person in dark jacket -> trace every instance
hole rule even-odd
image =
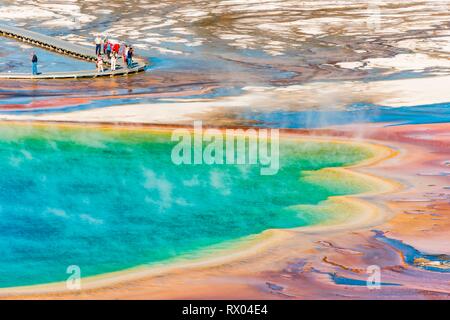
[[[131,68],[133,65],[133,61],[134,49],[131,47],[130,46],[128,51],[127,58],[127,62],[128,68]]]
[[[31,62],[32,60],[32,73],[33,75],[37,75],[38,73],[37,65],[38,63],[38,59],[36,53],[33,52]]]

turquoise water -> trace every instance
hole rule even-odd
[[[396,125],[411,124],[445,123],[450,121],[450,102],[442,103],[400,107],[393,108],[386,106],[381,106],[364,103],[351,104],[342,110],[326,110],[290,111],[276,111],[267,113],[257,112],[246,112],[241,116],[245,119],[255,121],[260,125],[265,127],[284,128],[317,128],[351,124],[352,123],[372,123],[376,122],[396,124]]]
[[[270,228],[288,228],[318,223],[329,217],[308,215],[288,207],[299,204],[316,204],[334,194],[339,181],[331,181],[329,186],[317,186],[302,179],[302,171],[354,163],[370,156],[370,152],[354,146],[325,143],[304,143],[286,140],[280,144],[280,172],[274,176],[260,176],[260,166],[202,165],[174,166],[171,160],[171,151],[174,145],[168,134],[134,131],[79,128],[33,127],[0,125],[0,132],[0,288],[67,280],[66,268],[70,265],[79,265],[82,277],[120,270],[139,265],[159,262],[182,255],[194,254],[204,247],[258,233]],[[358,186],[349,186],[342,183],[339,194],[356,193]]]

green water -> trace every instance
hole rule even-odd
[[[318,223],[329,218],[327,214],[312,216],[305,212],[292,210],[292,206],[300,204],[314,205],[332,195],[355,193],[364,190],[357,184],[349,185],[339,181],[329,181],[321,186],[302,178],[302,171],[352,164],[370,156],[370,151],[355,146],[313,142],[282,141],[280,148],[280,170],[276,176],[261,176],[258,165],[189,165],[175,166],[171,160],[171,151],[174,145],[168,134],[120,130],[108,131],[99,129],[13,126],[0,125],[0,287],[45,283],[67,279],[66,269],[70,265],[79,265],[82,277],[163,261],[180,256],[198,253],[201,248],[258,233],[270,228],[290,228]]]

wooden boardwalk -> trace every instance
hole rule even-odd
[[[89,48],[68,42],[63,40],[38,33],[20,28],[0,24],[0,36],[8,37],[31,44],[57,53],[92,62],[94,63],[97,59],[95,52],[95,48]],[[135,58],[135,63],[131,68],[123,67],[119,64],[117,71],[105,70],[105,72],[99,73],[95,69],[91,70],[61,72],[43,73],[36,75],[21,73],[0,73],[0,79],[56,79],[79,78],[92,78],[109,76],[109,77],[133,74],[144,71],[147,67],[146,61],[139,58]],[[30,66],[31,69],[31,61]]]

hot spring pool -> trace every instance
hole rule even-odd
[[[144,264],[150,264],[185,255],[193,254],[205,247],[259,233],[270,228],[290,228],[320,223],[329,219],[329,214],[310,215],[292,207],[299,204],[315,205],[331,196],[363,192],[358,184],[347,184],[339,180],[320,185],[304,178],[302,171],[353,164],[371,156],[371,152],[359,146],[326,142],[308,142],[286,139],[280,142],[280,170],[276,176],[262,176],[257,165],[193,165],[175,166],[171,160],[171,151],[175,143],[170,140],[170,133],[152,131],[124,130],[80,127],[4,125],[0,126],[0,251],[0,288],[60,281],[67,279],[66,269],[70,265],[79,265],[83,277],[120,270]]]

